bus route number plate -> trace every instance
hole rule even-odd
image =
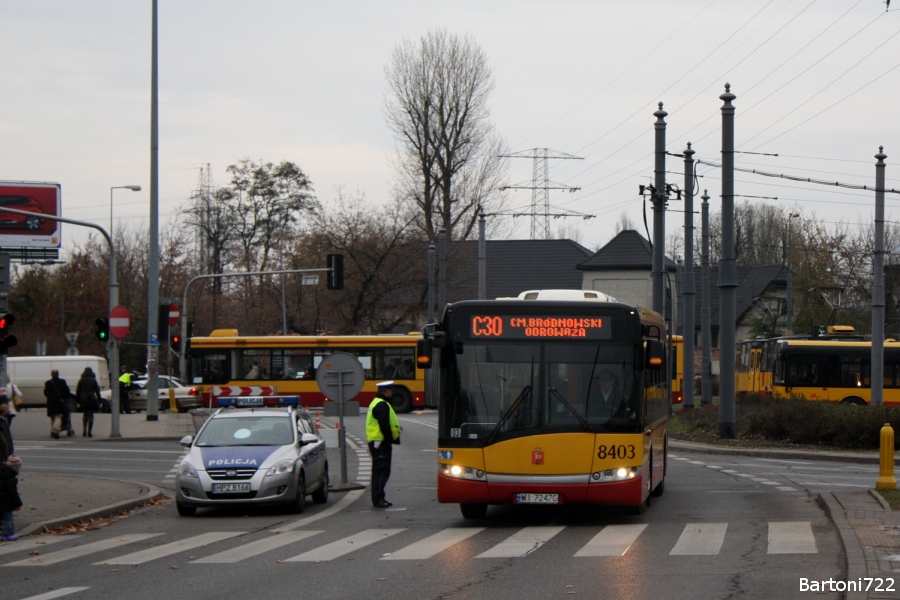
[[[521,504],[559,504],[559,494],[535,493],[517,493],[516,498],[516,503]]]

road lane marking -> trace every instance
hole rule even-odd
[[[98,565],[108,564],[113,565],[137,565],[161,558],[204,546],[233,537],[243,535],[247,532],[210,532],[128,554],[104,561],[92,563]]]
[[[323,562],[335,559],[385,539],[407,529],[368,529],[353,535],[287,559],[284,562]]]
[[[801,522],[768,522],[768,541],[767,554],[811,554],[818,553],[810,522],[805,521]]]
[[[594,537],[573,556],[577,557],[622,556],[646,528],[648,524],[629,524],[625,525],[608,525]]]
[[[383,557],[382,560],[406,560],[427,559],[482,531],[484,527],[457,527],[446,529],[388,555]]]
[[[14,544],[0,544],[0,555],[10,553],[27,550],[40,549],[47,545],[53,544],[65,541],[70,541],[79,537],[78,535],[62,535],[58,536],[43,536],[35,538],[21,538]]]
[[[163,534],[158,533],[154,534],[131,534],[123,535],[82,545],[75,546],[28,559],[6,564],[3,567],[20,566],[47,566],[75,558],[79,558],[89,554],[106,550],[156,537]]]
[[[266,538],[249,543],[206,557],[191,561],[193,563],[236,563],[242,560],[261,554],[324,532],[324,530],[303,530],[301,531],[289,531],[271,535]]]
[[[721,550],[728,523],[688,523],[684,528],[676,544],[669,554],[686,556],[691,555],[717,555]]]
[[[522,557],[535,551],[565,528],[561,526],[533,526],[525,528],[486,552],[480,554],[475,558],[499,558]]]
[[[69,587],[65,588],[62,588],[26,598],[21,600],[51,600],[89,589],[89,587]]]

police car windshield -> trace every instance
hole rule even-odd
[[[283,416],[254,416],[235,418],[214,418],[209,421],[198,436],[196,445],[202,447],[233,446],[279,446],[293,443],[294,435],[291,418]]]

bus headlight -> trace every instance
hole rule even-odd
[[[460,479],[475,480],[485,480],[485,475],[484,471],[479,469],[458,465],[439,464],[440,473],[446,476]]]
[[[611,469],[595,472],[591,474],[591,480],[594,482],[603,482],[622,481],[637,478],[640,474],[643,467],[637,466],[631,467],[622,467],[615,469]]]

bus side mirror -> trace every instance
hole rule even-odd
[[[664,342],[660,340],[646,340],[644,347],[644,356],[645,368],[652,370],[657,370],[662,368],[664,363],[665,351],[666,351]]]
[[[431,338],[421,338],[417,340],[417,356],[416,358],[418,367],[422,369],[430,369],[432,365],[433,343]]]

